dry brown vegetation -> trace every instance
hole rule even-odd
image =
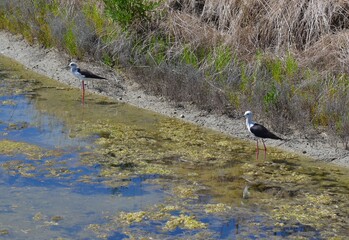
[[[49,0],[3,0],[0,4],[0,27],[14,32],[23,34],[28,41],[38,40],[47,47],[55,46],[66,51],[76,58],[92,57],[111,66],[121,66],[147,90],[175,101],[189,101],[208,111],[218,111],[225,114],[236,115],[249,108],[280,132],[291,131],[293,127],[305,130],[312,128],[326,128],[347,145],[349,132],[349,96],[348,92],[349,82],[348,76],[349,50],[349,2],[341,0],[292,0],[288,1],[270,0],[172,0],[162,1],[153,9],[144,14],[138,14],[129,22],[117,22],[118,16],[110,13],[107,1],[97,0],[86,1],[70,0],[61,1]]]
[[[225,0],[221,1],[209,0],[204,1],[186,0],[168,1],[174,12],[170,15],[167,27],[179,36],[183,37],[185,42],[191,41],[200,42],[214,46],[218,43],[207,39],[218,39],[231,46],[243,57],[252,56],[259,50],[266,51],[281,56],[290,51],[296,55],[304,64],[308,63],[314,66],[314,59],[322,64],[320,70],[325,65],[326,69],[340,71],[348,70],[343,66],[348,64],[346,54],[348,47],[349,9],[349,2],[341,0],[321,0],[317,1],[301,0],[282,1],[276,0],[253,0],[249,1],[235,0]]]

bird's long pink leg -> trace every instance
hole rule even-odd
[[[256,160],[258,160],[259,152],[258,139],[256,141]]]
[[[85,87],[84,80],[82,80],[82,105],[84,105],[84,101],[85,91]]]
[[[264,161],[266,158],[266,153],[267,149],[263,139],[262,140],[264,147]]]

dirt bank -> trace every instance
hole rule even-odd
[[[116,99],[142,108],[151,110],[169,116],[178,118],[231,135],[242,139],[253,140],[246,130],[243,119],[232,119],[225,116],[210,114],[198,110],[193,106],[189,104],[177,104],[166,101],[162,98],[149,95],[140,89],[132,80],[128,79],[117,73],[108,67],[89,62],[78,62],[82,68],[89,68],[94,72],[107,78],[109,80],[88,85],[89,91],[98,93],[110,96]],[[4,31],[0,31],[0,54],[11,58],[19,62],[24,65],[29,69],[54,79],[79,88],[79,83],[71,74],[67,68],[67,66],[71,59],[66,55],[54,49],[45,49],[38,46],[32,46],[27,44],[21,37],[12,35]],[[289,136],[282,136],[288,140],[284,142],[268,140],[266,145],[277,146],[285,150],[307,155],[316,159],[322,160],[349,167],[349,152],[340,147],[336,147],[330,144],[330,140],[326,134],[322,133],[310,135],[304,135],[300,132]]]

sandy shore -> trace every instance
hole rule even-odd
[[[98,74],[108,78],[108,81],[102,81],[89,87],[89,91],[99,93],[133,105],[142,108],[150,110],[172,117],[180,118],[184,120],[231,135],[233,137],[254,141],[248,133],[247,133],[243,119],[232,119],[225,116],[210,114],[200,111],[193,106],[188,104],[182,104],[180,105],[168,102],[161,98],[145,94],[133,81],[123,77],[108,67],[88,62],[78,62],[82,68],[87,68]],[[75,87],[80,87],[79,82],[71,74],[67,68],[67,66],[71,60],[68,56],[54,49],[45,49],[38,46],[32,46],[27,44],[21,37],[12,35],[4,31],[0,31],[0,54],[12,58],[25,66],[29,69],[59,81]],[[329,143],[329,139],[325,133],[317,134],[309,136],[300,133],[290,136],[282,136],[289,141],[282,142],[271,140],[266,141],[268,146],[276,146],[285,150],[302,154],[323,161],[330,162],[344,166],[349,167],[349,152],[340,147],[336,147]]]

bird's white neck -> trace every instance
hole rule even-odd
[[[77,67],[76,66],[72,66],[71,68],[71,72],[74,73],[77,71]]]
[[[246,119],[246,126],[249,131],[250,131],[250,127],[251,127],[255,124],[252,120],[251,116],[248,116]]]

